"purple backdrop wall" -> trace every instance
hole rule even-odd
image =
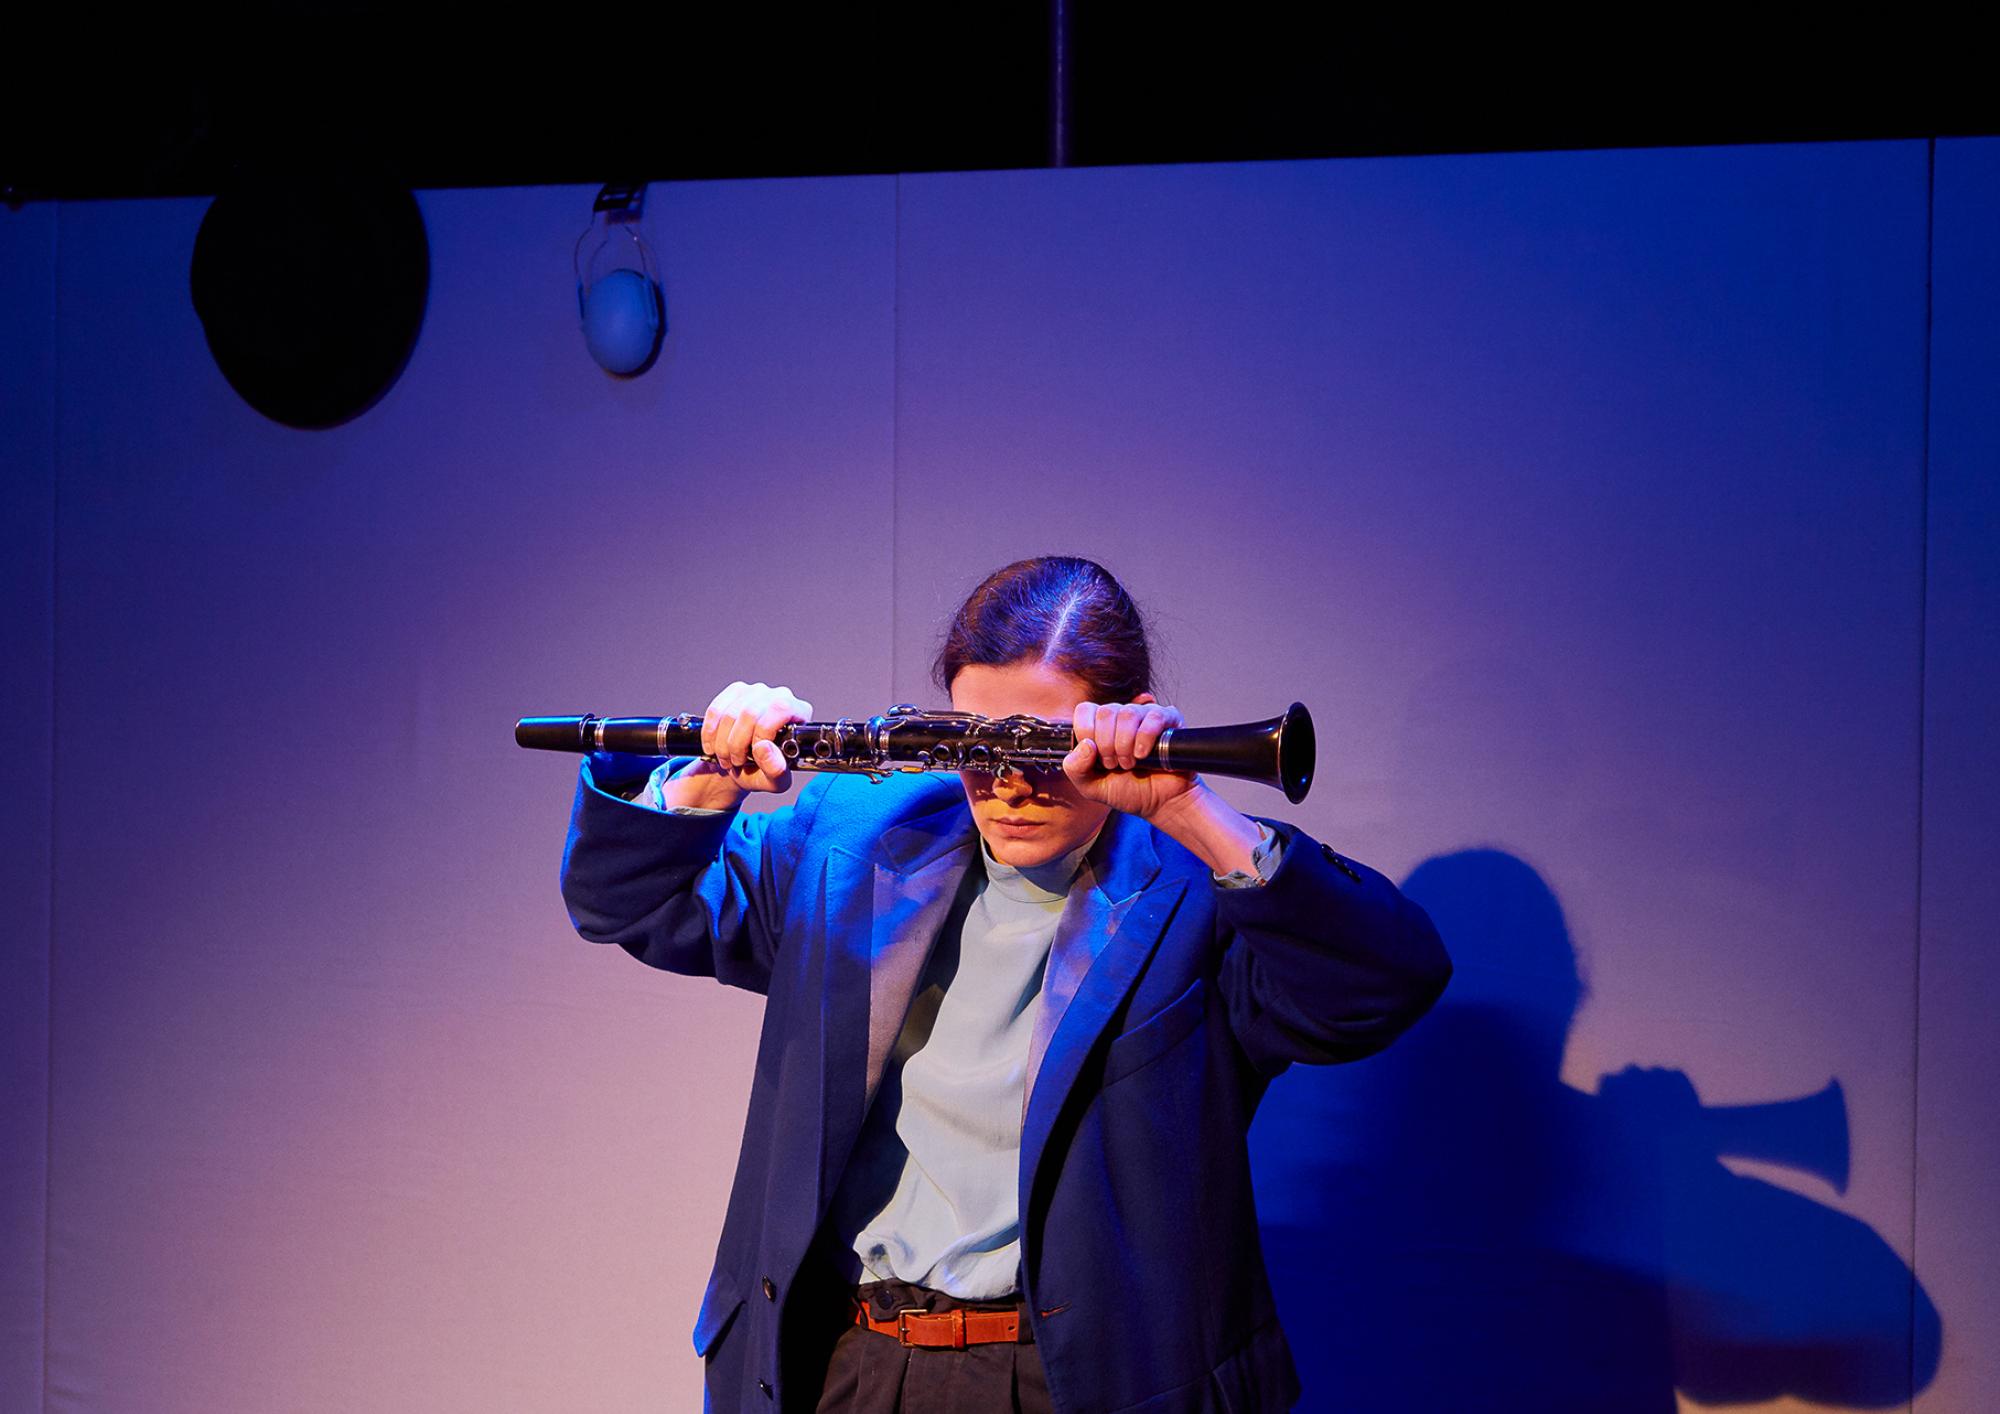
[[[8,847],[0,855],[0,1273],[0,1407],[36,1408],[42,1393],[49,1068],[50,861],[51,767],[49,720],[53,658],[53,544],[56,264],[56,212],[44,206],[9,214],[0,224],[0,368],[4,368],[4,397],[0,397],[0,463],[7,493],[0,507],[0,734],[10,745],[0,756],[0,827]]]
[[[2000,1390],[2000,1348],[1978,1334],[2000,1316],[2000,1255],[1990,1234],[2000,1141],[1992,1097],[2000,1074],[2000,1037],[1991,1019],[2000,991],[2000,873],[1993,868],[2000,776],[2000,557],[2000,427],[1994,415],[2000,367],[2000,139],[1941,142],[1937,154],[1925,671],[1924,868],[1916,1188],[1918,1269],[1947,1318],[1947,1335],[1939,1378],[1916,1402],[1923,1414],[1984,1408]]]
[[[1443,1009],[1398,1054],[1343,1072],[1295,1072],[1273,1090],[1259,1132],[1261,1209],[1323,1408],[1446,1408],[1587,1409],[1672,1407],[1672,1386],[1738,1404],[1791,1393],[1875,1405],[1910,1379],[1909,1231],[1924,390],[1925,158],[1920,146],[1514,157],[907,178],[902,205],[899,472],[904,487],[998,478],[1034,516],[965,518],[951,497],[903,495],[897,518],[899,692],[916,691],[926,633],[976,568],[1052,543],[1106,555],[1163,614],[1182,704],[1199,720],[1246,720],[1303,697],[1326,721],[1327,761],[1314,797],[1295,814],[1318,834],[1401,877],[1430,857],[1424,892],[1464,965]],[[1599,1077],[1634,1063],[1677,1070],[1709,1104],[1804,1097],[1841,1078],[1856,1136],[1846,1195],[1794,1170],[1703,1167],[1665,1191],[1663,1166],[1690,1163],[1663,1075],[1599,1096]],[[1554,916],[1534,931],[1512,920],[1537,872]],[[1625,1343],[1606,1356],[1604,1316],[1614,1311]]]
[[[6,308],[9,720],[53,696],[62,731],[8,761],[0,817],[28,845],[7,862],[5,1256],[49,1283],[7,1281],[0,1388],[57,1409],[696,1408],[700,1369],[685,1344],[733,1164],[756,1028],[756,1000],[653,973],[568,938],[552,883],[570,773],[507,743],[520,712],[695,708],[732,675],[788,682],[830,713],[921,699],[937,619],[979,572],[1050,547],[1105,558],[1157,613],[1175,696],[1195,719],[1240,721],[1304,698],[1322,719],[1323,773],[1301,823],[1402,879],[1441,917],[1464,966],[1444,1009],[1379,1063],[1286,1077],[1258,1126],[1261,1208],[1317,1407],[1440,1408],[1465,1370],[1546,1410],[1724,1401],[1770,1408],[1985,1407],[2000,1369],[1963,1338],[2000,1308],[1976,1198],[1994,1170],[1981,956],[1993,769],[1975,728],[1993,709],[1990,385],[1994,144],[1955,144],[1916,143],[672,185],[654,190],[647,226],[666,263],[672,333],[659,366],[630,384],[605,379],[582,354],[566,262],[590,195],[577,188],[425,195],[434,277],[426,327],[403,381],[363,419],[319,435],[277,429],[237,402],[208,359],[185,290],[197,203],[32,208],[0,218]],[[1939,343],[1925,335],[1934,219]],[[1926,359],[1939,389],[1926,482]],[[1720,1118],[1700,1106],[1819,1100]]]

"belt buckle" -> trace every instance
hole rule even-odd
[[[957,1307],[948,1312],[930,1312],[919,1306],[908,1306],[897,1310],[897,1333],[900,1343],[907,1348],[941,1348],[935,1346],[919,1345],[910,1334],[908,1320],[911,1314],[948,1317],[951,1321],[952,1341],[950,1348],[961,1351],[967,1348],[965,1311],[963,1307]]]

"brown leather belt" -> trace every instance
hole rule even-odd
[[[865,1304],[856,1303],[855,1323],[875,1332],[898,1339],[904,1346],[937,1349],[963,1349],[970,1345],[1018,1342],[1021,1338],[1021,1310],[971,1310],[961,1307],[942,1312],[927,1312],[919,1308],[904,1308],[888,1319],[875,1319]]]

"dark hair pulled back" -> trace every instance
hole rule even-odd
[[[1117,579],[1096,562],[1076,557],[1046,556],[1015,562],[991,574],[969,594],[953,617],[933,667],[935,681],[947,694],[956,675],[968,665],[1002,666],[1036,658],[1083,682],[1099,702],[1129,702],[1151,689],[1152,667],[1145,625],[1139,609]]]

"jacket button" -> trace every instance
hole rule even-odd
[[[768,1398],[774,1393],[770,1384],[760,1378],[757,1382],[757,1389]]]
[[[761,1289],[767,1301],[776,1301],[777,1290],[773,1280],[767,1276],[761,1280]]]

